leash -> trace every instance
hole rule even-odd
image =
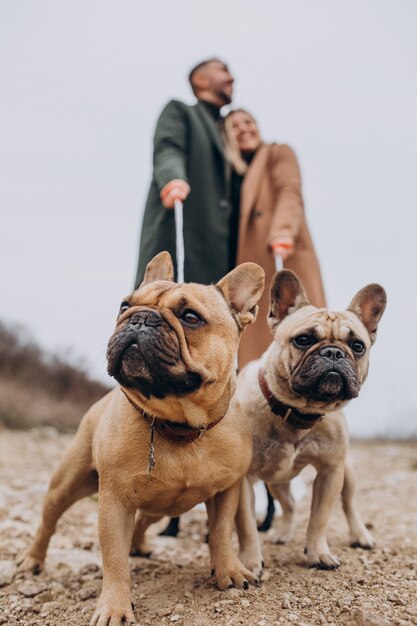
[[[174,203],[175,226],[176,244],[177,272],[177,283],[184,283],[184,267],[185,249],[184,245],[183,222],[183,202],[177,199]]]
[[[275,271],[278,272],[282,270],[283,268],[283,261],[282,257],[278,254],[276,254],[274,255],[275,263]]]

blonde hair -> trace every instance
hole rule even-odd
[[[235,171],[239,174],[244,176],[249,166],[243,158],[232,129],[232,118],[235,113],[243,113],[249,116],[256,125],[256,119],[246,110],[239,108],[230,111],[224,119],[224,125],[226,141],[225,148],[225,154],[227,159],[232,165]]]

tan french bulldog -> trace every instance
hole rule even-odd
[[[341,408],[358,393],[367,376],[370,349],[376,338],[377,325],[386,306],[386,293],[380,285],[372,284],[362,289],[354,298],[345,312],[333,312],[310,305],[298,277],[288,269],[275,274],[271,285],[269,321],[274,340],[260,360],[247,364],[238,377],[237,389],[230,410],[240,412],[251,422],[253,434],[253,457],[237,520],[240,543],[240,558],[250,570],[259,566],[262,560],[253,514],[248,514],[249,507],[254,503],[250,485],[257,479],[264,480],[270,491],[279,501],[283,510],[282,524],[275,538],[277,543],[285,543],[292,537],[294,526],[294,503],[289,486],[290,481],[309,463],[316,468],[310,519],[307,534],[306,553],[309,567],[332,569],[339,567],[339,560],[330,552],[326,538],[326,530],[331,509],[338,495],[342,493],[343,507],[349,524],[351,545],[370,549],[375,543],[361,519],[354,501],[355,486],[352,471],[346,460],[348,448],[348,431]]]
[[[190,509],[199,502],[206,502],[209,520],[211,563],[220,589],[257,583],[257,576],[243,566],[232,547],[231,538],[238,503],[241,480],[249,468],[252,446],[250,430],[241,425],[239,414],[227,411],[235,386],[235,354],[242,329],[255,319],[258,301],[264,288],[264,272],[257,264],[245,263],[233,270],[216,285],[180,284],[173,283],[173,269],[170,255],[163,251],[149,263],[142,285],[122,303],[115,331],[108,344],[108,372],[121,384],[91,408],[83,418],[74,440],[54,474],[45,500],[40,527],[20,566],[21,571],[38,571],[42,568],[50,538],[62,513],[77,500],[99,490],[99,537],[103,563],[103,588],[90,626],[102,626],[135,623],[130,588],[129,553],[140,554],[148,552],[144,536],[147,527],[165,515],[176,516]]]

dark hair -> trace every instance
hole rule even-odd
[[[219,58],[213,57],[214,58],[207,59],[202,61],[192,68],[188,76],[188,79],[194,94],[195,94],[194,81],[194,77],[195,73],[202,69],[207,65],[213,62],[215,62],[224,63]]]

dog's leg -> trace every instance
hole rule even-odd
[[[223,492],[218,493],[206,502],[209,521],[209,545],[212,568],[216,576],[218,588],[224,590],[233,586],[246,589],[251,584],[257,585],[259,581],[240,561],[232,546],[232,536],[238,505],[241,481],[239,481]]]
[[[344,463],[343,461],[336,466],[328,466],[319,470],[314,482],[312,503],[310,519],[307,534],[307,557],[309,567],[315,567],[321,569],[334,569],[340,566],[340,561],[330,552],[326,537],[326,531],[332,506],[340,493],[342,489],[344,472]]]
[[[350,545],[353,547],[360,547],[366,549],[372,549],[375,545],[374,539],[362,520],[356,505],[355,496],[356,491],[355,484],[355,479],[353,470],[349,462],[347,462],[345,468],[344,480],[342,492],[342,502],[344,511],[349,525],[350,533]]]
[[[177,536],[179,532],[179,526],[180,518],[178,517],[175,517],[171,518],[166,528],[159,533],[160,536],[166,536],[177,537]]]
[[[270,492],[265,482],[264,484],[266,489],[267,495],[267,510],[265,519],[259,524],[257,528],[259,532],[267,532],[271,527],[273,519],[275,512],[275,508],[274,499]]]
[[[18,567],[18,571],[31,571],[36,574],[42,570],[49,542],[55,530],[58,519],[76,501],[97,491],[98,485],[97,472],[92,468],[91,451],[91,440],[86,426],[81,425],[72,443],[64,455],[53,475],[43,506],[42,519],[32,543],[20,561]]]
[[[108,626],[108,624],[136,624],[132,609],[130,570],[128,557],[134,528],[135,508],[125,506],[118,498],[115,492],[105,489],[100,483],[99,500],[99,537],[103,567],[103,580],[102,591],[94,614],[89,626]]]
[[[158,522],[164,516],[163,514],[151,515],[145,513],[139,510],[137,517],[131,544],[130,553],[131,556],[135,556],[150,557],[151,553],[151,548],[148,546],[145,535],[147,528],[154,523]]]
[[[283,514],[279,521],[279,527],[275,529],[271,539],[272,542],[278,544],[284,544],[288,542],[292,539],[294,533],[295,519],[295,501],[291,493],[290,482],[285,483],[268,483],[268,488],[273,496],[278,500],[282,508]]]
[[[255,512],[255,501],[253,487],[246,477],[242,481],[238,509],[236,517],[236,527],[239,539],[239,559],[247,569],[253,572],[255,576],[260,577],[262,573],[262,566],[263,562],[259,535],[257,531]]]

